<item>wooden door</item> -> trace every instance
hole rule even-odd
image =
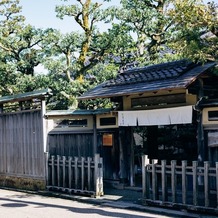
[[[118,175],[119,171],[119,151],[118,136],[117,132],[112,132],[108,131],[106,132],[100,133],[98,137],[100,145],[100,153],[102,158],[103,156],[103,176],[104,180],[117,180],[119,179]]]

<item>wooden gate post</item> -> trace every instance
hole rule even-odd
[[[102,196],[103,194],[103,159],[99,157],[101,156],[99,154],[95,154],[95,171],[94,175],[95,173],[95,178],[94,183],[95,181],[95,190],[96,196]]]
[[[146,165],[150,163],[149,162],[148,155],[143,155],[142,158],[142,185],[143,197],[148,198],[149,198],[149,183],[148,185],[149,180],[148,178],[149,176],[147,172],[146,166],[148,166]]]

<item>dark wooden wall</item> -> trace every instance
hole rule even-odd
[[[41,110],[35,110],[33,111],[25,111],[13,113],[0,114],[0,173],[4,175],[19,176],[25,176],[36,178],[44,178],[45,174],[44,147],[43,149],[43,132]]]
[[[94,156],[93,149],[93,133],[75,133],[71,132],[71,133],[54,132],[48,134],[48,151],[50,155],[73,156],[71,157],[92,157]]]

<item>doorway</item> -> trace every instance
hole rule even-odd
[[[118,132],[116,131],[107,130],[105,131],[98,132],[98,148],[100,155],[103,159],[103,177],[105,181],[109,181],[110,182],[119,180],[119,149],[118,136]]]

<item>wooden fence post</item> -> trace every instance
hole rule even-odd
[[[157,181],[156,168],[156,165],[157,161],[153,159],[152,160],[152,188],[153,200],[157,200],[158,198]]]
[[[50,185],[49,184],[49,174],[48,167],[49,161],[48,163],[49,159],[49,153],[47,152],[44,153],[45,161],[45,178],[46,186]]]
[[[193,161],[192,163],[193,175],[192,173],[193,179],[193,205],[196,206],[198,205],[198,189],[197,174],[197,169],[198,163],[197,161]]]
[[[84,186],[85,180],[84,182],[85,178],[85,174],[84,176],[85,173],[84,166],[84,160],[85,160],[83,156],[81,159],[81,190],[84,190]]]
[[[61,156],[57,155],[57,186],[60,187],[60,157]]]
[[[208,207],[209,205],[209,163],[210,162],[206,161],[204,163],[204,189],[205,203],[205,207]]]
[[[148,179],[149,175],[148,175],[146,167],[148,166],[146,165],[150,163],[149,162],[148,155],[143,155],[142,158],[142,185],[143,197],[147,198],[145,199],[149,198],[149,183]]]
[[[76,190],[78,187],[78,157],[75,157],[74,160],[74,172],[75,184],[74,185]]]
[[[182,161],[182,203],[185,204],[186,204],[187,196],[187,182],[186,173],[187,161]]]
[[[66,158],[64,155],[62,158],[63,163],[62,166],[63,174],[62,172],[63,182],[62,180],[63,184],[63,188],[65,188],[66,182]]]
[[[91,159],[89,156],[87,159],[87,169],[88,167],[87,171],[88,175],[87,174],[87,179],[88,185],[87,186],[89,191],[91,188]]]
[[[55,156],[52,156],[51,159],[51,167],[52,181],[52,186],[55,186],[55,165],[54,167],[55,163],[54,165],[55,160]]]
[[[177,183],[176,179],[177,181],[176,174],[176,160],[172,160],[171,163],[171,181],[172,197],[172,202],[175,203],[176,201],[176,189]]]
[[[68,183],[70,190],[72,187],[72,157],[69,157],[68,160],[68,179],[69,179]]]
[[[166,160],[162,160],[161,163],[161,171],[162,185],[161,183],[162,187],[162,201],[166,201],[167,197],[167,188],[166,173]]]

